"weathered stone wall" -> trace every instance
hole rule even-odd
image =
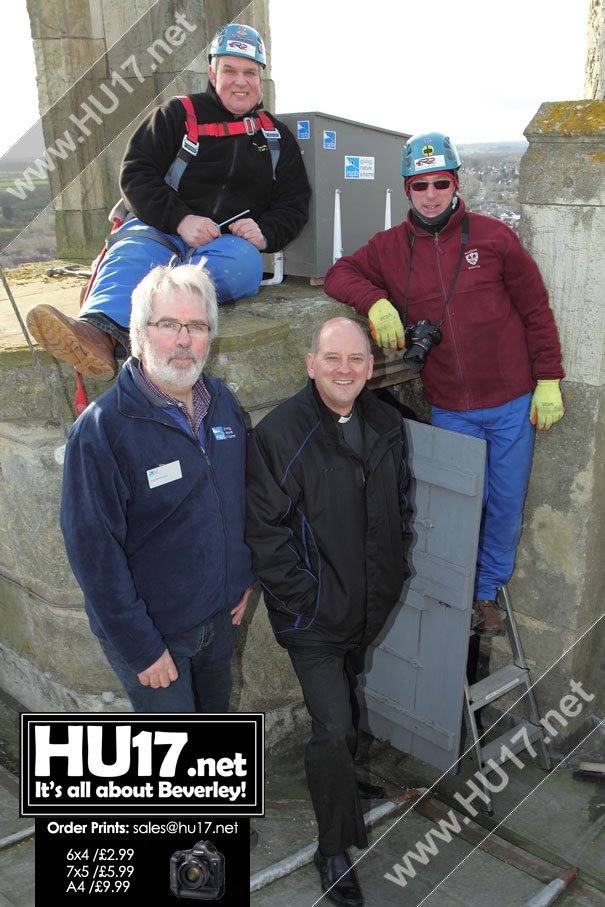
[[[241,3],[230,0],[135,0],[125,3],[120,0],[27,0],[36,62],[40,109],[44,111],[43,126],[46,148],[68,147],[64,158],[53,156],[55,167],[49,174],[56,215],[57,249],[59,257],[89,262],[97,255],[109,227],[107,215],[119,197],[118,179],[120,163],[128,139],[144,115],[159,103],[175,95],[203,90],[206,84],[207,47],[217,27],[234,19],[253,25],[265,36],[269,52],[268,0],[253,0],[240,16]],[[274,94],[269,67],[265,72],[264,95],[270,108]]]
[[[584,683],[587,690],[598,691],[601,710],[605,705],[602,645],[605,581],[605,438],[604,419],[605,349],[604,345],[605,281],[602,252],[605,247],[605,100],[543,104],[525,131],[530,146],[521,160],[520,183],[522,238],[539,265],[549,291],[561,338],[566,376],[562,385],[567,411],[564,419],[545,435],[538,432],[521,544],[510,592],[519,611],[527,649],[539,672],[550,671],[540,686],[544,700],[553,702],[570,677]]]

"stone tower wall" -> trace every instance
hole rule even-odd
[[[38,91],[46,149],[63,139],[76,146],[63,159],[55,158],[56,165],[49,175],[56,214],[57,256],[89,263],[95,258],[109,229],[107,215],[119,197],[118,178],[120,163],[128,139],[137,124],[153,107],[174,95],[204,90],[206,84],[208,43],[219,26],[236,18],[254,26],[266,37],[269,54],[268,0],[253,0],[239,17],[242,4],[233,0],[134,0],[125,4],[122,0],[27,0],[38,75]],[[265,71],[264,93],[270,107],[273,92],[269,69]]]
[[[605,5],[604,0],[591,0],[589,11],[586,66],[585,73],[585,87],[584,94],[586,99],[601,100],[605,99]]]

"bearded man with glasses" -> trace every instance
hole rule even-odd
[[[451,138],[439,132],[426,132],[410,138],[403,151],[402,174],[410,208],[406,222],[377,234],[355,254],[339,259],[326,274],[324,288],[327,294],[349,305],[368,318],[373,339],[381,348],[406,349],[404,356],[412,371],[421,373],[425,398],[431,406],[431,424],[486,440],[484,495],[471,625],[478,635],[492,636],[504,633],[497,592],[511,577],[522,526],[522,514],[531,465],[536,426],[546,432],[565,412],[559,384],[564,375],[557,329],[539,269],[514,232],[497,219],[469,212],[458,193],[460,158]]]
[[[242,411],[224,384],[202,372],[218,322],[215,288],[207,273],[197,265],[161,266],[149,272],[133,292],[130,331],[132,356],[123,366],[114,386],[86,409],[71,429],[66,448],[61,507],[61,527],[70,564],[82,590],[89,623],[135,712],[226,712],[232,688],[231,661],[237,627],[242,619],[254,579],[250,552],[244,540],[246,428]]]

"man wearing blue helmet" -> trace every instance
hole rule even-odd
[[[251,26],[233,23],[219,28],[209,47],[209,81],[205,92],[186,97],[176,97],[154,110],[135,131],[124,154],[120,177],[121,194],[129,213],[124,223],[108,238],[108,250],[102,259],[77,320],[47,305],[37,305],[28,313],[27,324],[34,337],[51,354],[74,365],[84,375],[107,381],[116,376],[116,356],[127,355],[131,292],[151,267],[172,262],[202,262],[215,283],[219,304],[257,294],[262,276],[262,251],[277,252],[298,235],[307,221],[310,188],[299,148],[287,126],[262,110],[262,73],[267,60],[261,35]]]
[[[410,209],[405,222],[374,236],[366,246],[336,262],[325,277],[325,292],[367,316],[373,338],[379,346],[394,349],[407,347],[404,357],[412,371],[421,372],[425,398],[432,407],[432,425],[487,440],[483,511],[476,570],[472,625],[478,635],[493,636],[503,633],[502,614],[497,603],[497,590],[508,582],[513,570],[533,452],[535,426],[546,432],[565,412],[559,382],[564,375],[559,340],[546,289],[537,266],[514,232],[499,220],[467,211],[458,193],[460,158],[452,141],[441,132],[429,132],[410,137],[403,152],[402,171]]]

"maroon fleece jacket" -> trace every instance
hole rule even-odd
[[[349,305],[366,317],[373,303],[382,298],[389,299],[404,320],[404,294],[409,271],[407,325],[424,318],[436,324],[442,319],[442,342],[430,350],[421,374],[425,396],[429,404],[456,411],[499,406],[533,390],[537,379],[557,379],[564,376],[559,339],[547,293],[537,265],[512,230],[497,219],[468,212],[469,235],[449,302],[443,310],[462,251],[461,224],[465,207],[462,201],[444,228],[435,235],[416,226],[409,215],[406,222],[379,233],[355,253],[338,260],[325,275],[324,288],[328,295]],[[410,235],[414,237],[410,270]]]

